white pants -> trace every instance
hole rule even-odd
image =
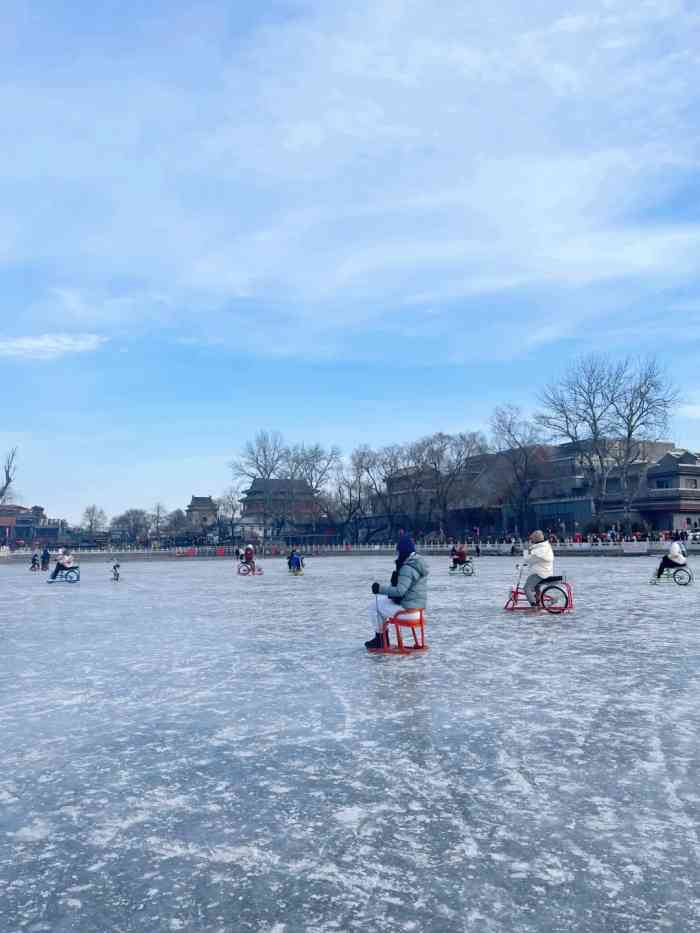
[[[536,574],[530,574],[526,580],[524,587],[525,594],[531,606],[536,606],[537,600],[537,587],[544,578]]]
[[[418,619],[420,616],[420,610],[408,610],[404,609],[385,595],[378,595],[372,602],[370,608],[370,619],[376,633],[381,633],[386,619],[393,617],[399,610],[406,619]]]

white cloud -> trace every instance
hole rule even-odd
[[[50,360],[70,354],[82,353],[95,351],[105,342],[105,338],[94,334],[45,334],[37,336],[15,337],[0,337],[0,357],[8,357],[41,360]]]
[[[227,341],[241,334],[241,319],[230,308],[243,301],[275,306],[258,321],[252,352],[280,352],[280,338],[302,318],[312,339],[284,341],[286,352],[301,343],[322,353],[349,352],[342,335],[349,326],[377,326],[401,307],[477,301],[536,289],[572,327],[570,294],[589,288],[594,301],[614,283],[624,282],[630,304],[673,284],[696,290],[700,224],[674,222],[670,205],[697,170],[697,129],[692,102],[700,85],[700,23],[680,0],[595,0],[538,4],[444,1],[363,0],[351,5],[325,1],[231,43],[219,12],[203,11],[194,30],[174,17],[171,44],[130,44],[129,63],[77,56],[61,81],[30,81],[22,69],[0,89],[0,105],[14,146],[0,147],[0,262],[34,267],[43,289],[22,312],[26,333],[47,329],[57,299],[71,327],[118,335],[172,327],[182,336]],[[455,334],[448,348],[458,354],[474,342]],[[505,304],[488,315],[494,326],[510,315]],[[124,80],[114,83],[115,64]]]

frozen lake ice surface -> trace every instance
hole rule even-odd
[[[52,586],[20,564],[1,566],[0,653],[0,931],[99,933],[110,931],[260,931],[266,933],[341,931],[477,931],[481,933],[642,933],[700,930],[700,808],[698,734],[700,715],[700,586],[647,585],[654,559],[564,558],[556,562],[574,584],[577,611],[560,617],[502,612],[516,559],[482,557],[475,578],[448,575],[446,558],[431,558],[426,653],[404,658],[367,654],[369,583],[387,578],[393,566],[387,555],[309,559],[305,577],[290,577],[282,560],[266,560],[264,577],[238,578],[230,561],[122,563],[122,582],[111,583],[108,563],[83,563],[81,584]]]

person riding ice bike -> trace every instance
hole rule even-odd
[[[536,607],[538,600],[538,588],[545,579],[553,576],[554,564],[554,553],[550,544],[541,530],[535,530],[529,537],[528,555],[525,563],[529,571],[524,587],[524,591],[528,601],[532,607]]]
[[[255,554],[253,546],[250,544],[245,547],[243,554],[240,557],[241,568],[245,567],[249,573],[256,573]]]
[[[683,546],[680,541],[673,541],[667,554],[663,556],[660,563],[657,571],[656,578],[660,579],[665,569],[675,571],[678,567],[687,565],[687,555]]]
[[[659,565],[655,578],[652,578],[652,582],[656,582],[661,579],[666,571],[678,582],[683,584],[692,580],[692,574],[687,566],[687,552],[682,542],[678,540],[672,542],[667,554],[663,556]],[[676,575],[679,570],[684,570],[683,574]]]
[[[53,581],[57,579],[59,573],[75,568],[75,563],[70,550],[66,548],[67,549],[59,549],[55,567],[50,579]]]
[[[456,569],[466,564],[469,560],[469,559],[465,545],[453,545],[450,552],[450,557],[452,561],[451,569]]]

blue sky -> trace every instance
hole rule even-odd
[[[17,493],[24,504],[42,503],[50,514],[76,520],[91,501],[113,514],[128,507],[185,506],[191,494],[218,494],[230,483],[230,457],[261,427],[280,430],[290,439],[338,443],[347,454],[356,444],[404,441],[435,430],[481,429],[500,401],[535,407],[538,389],[582,352],[659,353],[684,391],[671,439],[700,450],[700,201],[699,160],[700,10],[691,0],[588,0],[584,2],[493,0],[373,0],[306,2],[6,2],[0,8],[0,292],[1,447],[20,446]]]

